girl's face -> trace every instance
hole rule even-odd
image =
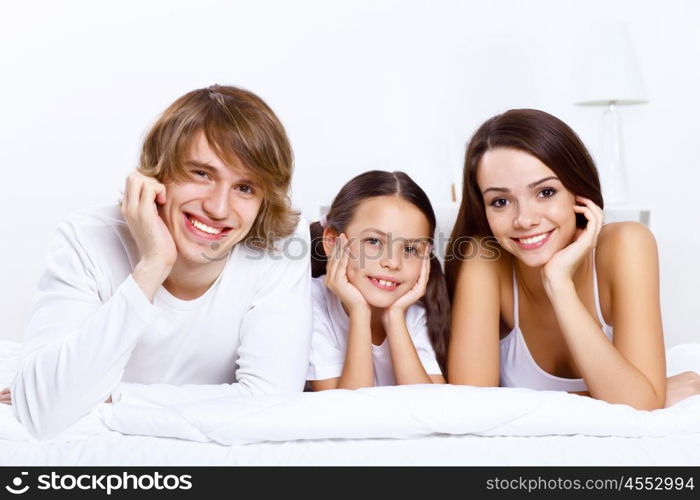
[[[510,148],[496,148],[485,153],[477,169],[477,181],[484,200],[486,217],[493,233],[502,247],[527,266],[536,267],[546,264],[553,255],[571,243],[576,233],[575,196],[565,188],[554,172],[537,158],[525,152]]]
[[[396,196],[382,196],[367,199],[360,203],[351,221],[346,228],[345,233],[349,242],[350,258],[348,264],[347,275],[349,282],[359,290],[370,306],[380,308],[387,308],[412,288],[418,280],[423,259],[429,258],[429,224],[427,218],[416,206]]]

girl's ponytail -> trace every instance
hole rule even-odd
[[[430,273],[423,301],[426,312],[428,334],[443,376],[447,379],[447,351],[449,342],[451,322],[450,303],[445,277],[439,261],[435,255],[431,253],[430,260]]]
[[[310,232],[311,250],[310,252],[312,277],[316,278],[325,274],[326,270],[327,257],[323,247],[323,235],[324,229],[320,222],[317,221],[310,224]]]

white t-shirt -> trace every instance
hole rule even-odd
[[[299,249],[309,249],[308,225],[301,220],[293,236],[279,243],[285,254],[266,252],[239,244],[234,247],[220,276],[201,297],[188,301],[178,299],[161,286],[151,303],[130,275],[139,258],[137,247],[117,205],[80,211],[59,226],[47,259],[47,267],[39,283],[24,340],[22,359],[12,387],[13,406],[18,417],[35,435],[48,436],[60,432],[111,395],[114,401],[145,401],[161,404],[209,398],[229,394],[259,394],[302,391],[305,381],[311,337],[310,265],[308,255]]]
[[[340,301],[325,285],[323,276],[312,279],[313,323],[313,332],[310,362],[307,376],[307,380],[322,380],[340,377],[344,365],[349,327],[349,318]],[[420,360],[428,375],[440,375],[441,371],[428,336],[425,308],[418,302],[408,308],[405,315],[406,325]],[[388,338],[384,338],[382,345],[371,345],[375,386],[396,385]]]

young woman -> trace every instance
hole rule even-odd
[[[446,256],[448,288],[452,298],[452,337],[448,354],[449,383],[485,386],[507,386],[583,393],[608,402],[626,404],[639,409],[663,408],[666,394],[665,355],[659,299],[658,255],[654,237],[645,226],[634,222],[603,224],[603,204],[598,175],[592,159],[577,135],[564,122],[540,110],[510,110],[487,121],[476,132],[466,152],[462,203]]]
[[[313,390],[342,388],[351,389],[379,385],[427,383],[444,383],[445,359],[449,333],[449,301],[444,277],[439,262],[432,253],[431,242],[436,223],[433,209],[424,191],[403,172],[370,171],[355,177],[344,186],[334,200],[324,222],[311,225],[313,282],[312,287],[314,328],[308,378]]]

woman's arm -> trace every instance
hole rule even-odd
[[[654,237],[648,229],[638,223],[620,223],[608,226],[597,244],[597,259],[604,274],[610,277],[614,334],[613,343],[609,342],[599,325],[580,300],[571,280],[558,280],[549,283],[551,289],[550,298],[560,327],[577,366],[588,387],[592,397],[612,403],[626,404],[636,408],[649,410],[663,408],[665,399],[665,357],[659,298],[658,255]]]
[[[474,250],[478,245],[478,251],[469,251],[466,255],[474,256],[461,263],[452,304],[452,330],[448,353],[448,383],[478,386],[499,386],[499,346],[500,294],[499,260],[501,256],[494,257],[494,252],[484,249],[482,244],[485,240],[472,242]]]

